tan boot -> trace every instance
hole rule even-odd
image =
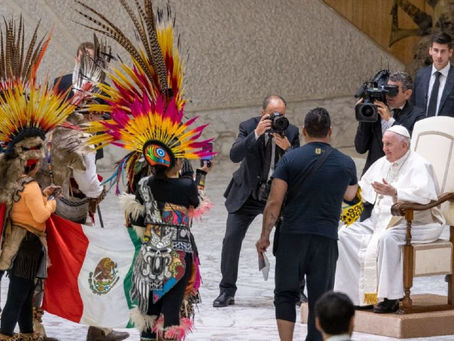
[[[56,338],[46,336],[46,331],[43,324],[42,323],[42,317],[44,313],[45,312],[41,309],[34,307],[33,308],[33,326],[34,334],[41,337],[43,341],[60,341]]]
[[[0,341],[21,341],[22,339],[20,334],[13,334],[13,336],[9,336],[4,334],[0,334]]]
[[[43,337],[34,333],[21,333],[17,335],[19,336],[17,340],[20,341],[43,341],[44,339]]]
[[[87,341],[120,341],[128,338],[130,333],[117,331],[114,330],[101,328],[90,326],[87,333]]]

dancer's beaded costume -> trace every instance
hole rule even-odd
[[[126,1],[120,1],[133,23],[141,44],[138,49],[111,20],[79,0],[82,10],[78,12],[87,19],[94,27],[87,26],[116,40],[130,54],[133,66],[122,64],[110,74],[114,86],[99,85],[103,94],[96,95],[107,103],[89,105],[87,110],[110,112],[112,120],[90,124],[88,131],[95,134],[88,142],[101,146],[113,144],[131,151],[118,163],[114,181],[118,182],[123,172],[127,174],[130,192],[135,192],[136,201],[132,201],[133,195],[122,197],[128,221],[134,223],[142,238],[142,247],[135,261],[131,293],[142,318],[135,318],[135,324],[143,329],[151,329],[165,339],[183,339],[191,324],[189,317],[193,311],[189,302],[197,302],[197,290],[200,283],[197,254],[190,227],[194,212],[190,205],[176,205],[169,202],[158,202],[154,197],[149,184],[154,180],[153,175],[142,179],[137,183],[137,174],[143,171],[144,162],[151,168],[162,167],[173,168],[177,159],[197,159],[214,153],[206,151],[207,144],[212,140],[198,141],[206,125],[190,129],[197,117],[183,122],[183,110],[185,102],[182,88],[183,68],[173,36],[173,21],[169,7],[165,16],[160,10],[156,21],[150,0],[144,0],[142,4],[137,0],[133,10]],[[165,327],[165,316],[146,316],[150,304],[155,304],[171,293],[182,277],[191,274],[180,316],[180,324]],[[190,254],[191,264],[185,264]]]

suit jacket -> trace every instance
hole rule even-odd
[[[264,142],[264,134],[256,140],[254,131],[262,117],[254,117],[241,123],[239,127],[239,134],[230,151],[230,159],[235,163],[241,162],[238,170],[233,173],[233,176],[224,194],[226,198],[225,204],[229,213],[235,212],[241,208],[251,194],[258,186],[264,165],[265,153]],[[296,148],[300,146],[298,128],[290,124],[286,130],[285,135],[291,144],[291,148]],[[276,146],[276,153],[283,153],[283,150]]]
[[[432,65],[419,69],[415,77],[414,88],[411,99],[413,105],[422,109],[426,113],[427,106],[429,98],[428,97],[429,84],[431,75]],[[440,116],[449,116],[454,117],[454,66],[451,65],[440,102],[438,114]]]
[[[74,93],[73,89],[72,88],[73,84],[72,83],[72,78],[73,74],[67,74],[62,76],[55,79],[54,80],[54,87],[59,81],[57,91],[59,93],[67,91],[69,89],[71,89],[67,96],[67,99],[71,99],[73,97]],[[105,104],[107,103],[103,100],[99,99],[96,100],[101,104]]]
[[[373,123],[360,122],[358,126],[355,138],[355,148],[357,152],[361,154],[368,152],[365,166],[362,175],[366,172],[370,165],[383,156],[384,156],[382,138],[383,137],[381,125],[381,121],[380,119]],[[402,125],[406,127],[411,134],[416,121],[425,118],[425,113],[422,109],[414,107],[411,103],[407,101],[400,114],[393,118],[397,121],[392,125]]]
[[[67,91],[68,89],[72,88],[72,72],[71,74],[67,74],[57,78],[54,81],[54,85],[58,82],[58,88],[57,88],[59,93]],[[69,99],[73,97],[73,90],[71,90],[68,94],[67,98]]]

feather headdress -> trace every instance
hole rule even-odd
[[[35,78],[37,69],[50,40],[50,35],[44,36],[38,41],[38,34],[39,22],[36,26],[27,48],[25,41],[25,36],[24,23],[21,15],[18,23],[12,19],[3,18],[4,23],[4,27],[0,32],[0,90],[9,86],[10,82],[14,82],[21,81],[24,85],[30,80]]]
[[[113,39],[119,43],[129,54],[133,62],[133,67],[123,64],[110,75],[116,88],[103,87],[102,91],[106,93],[104,100],[111,99],[117,105],[131,102],[137,97],[147,96],[154,101],[157,99],[158,94],[162,94],[168,99],[175,97],[178,108],[182,109],[184,104],[182,84],[183,76],[183,64],[178,54],[179,39],[174,43],[174,20],[169,5],[166,12],[159,10],[156,19],[152,6],[151,0],[143,0],[143,6],[138,0],[134,0],[135,10],[130,6],[126,0],[119,0],[122,6],[130,18],[140,42],[138,47],[122,32],[120,28],[98,11],[80,1],[76,0],[86,12],[75,10],[89,21],[91,25],[82,24],[82,25]],[[105,106],[102,110],[114,110]]]
[[[131,55],[132,67],[123,63],[109,74],[114,86],[99,84],[103,94],[96,95],[108,104],[89,104],[89,111],[111,112],[112,120],[101,122],[91,122],[89,131],[96,134],[88,141],[101,147],[110,143],[120,146],[132,152],[118,163],[117,180],[126,168],[130,181],[134,173],[134,168],[141,155],[151,166],[160,165],[172,168],[175,158],[195,159],[214,153],[206,151],[206,145],[213,140],[197,141],[206,125],[190,129],[196,118],[183,122],[183,112],[185,101],[183,97],[183,64],[179,56],[179,39],[174,40],[174,20],[169,5],[166,12],[159,10],[156,17],[153,10],[151,0],[143,0],[142,4],[134,0],[134,10],[126,0],[119,0],[132,22],[140,42],[138,47],[110,20],[98,11],[78,0],[74,0],[84,9],[76,11],[92,24],[84,25],[117,41]]]
[[[9,88],[3,90],[0,100],[0,141],[7,147],[5,152],[9,155],[13,154],[14,145],[25,138],[37,136],[44,140],[46,133],[61,123],[66,120],[67,116],[74,110],[74,106],[65,101],[65,94],[55,92],[46,85],[37,86],[33,80],[26,87],[20,81],[12,83]]]
[[[0,30],[0,43],[1,47],[0,54],[1,83],[0,96],[0,144],[4,150],[0,157],[0,185],[1,190],[0,201],[9,201],[17,179],[24,171],[24,167],[44,157],[43,141],[46,133],[64,121],[75,107],[65,101],[66,93],[58,93],[45,84],[38,85],[36,79],[36,72],[50,40],[50,35],[41,39],[36,48],[37,26],[31,39],[26,55],[24,51],[24,25],[21,17],[18,27],[13,20],[9,21],[4,20],[5,24],[4,30]]]
[[[183,123],[183,109],[179,110],[174,99],[168,104],[165,95],[159,94],[155,102],[151,102],[147,97],[141,99],[137,98],[125,110],[117,109],[112,113],[112,120],[89,122],[88,131],[94,134],[87,142],[100,148],[110,143],[131,151],[125,158],[118,162],[117,181],[125,169],[131,184],[134,173],[134,169],[138,160],[143,156],[149,165],[154,166],[161,165],[167,167],[173,167],[176,158],[196,159],[214,154],[206,148],[212,139],[198,141],[203,131],[207,125],[203,125],[193,128],[189,128],[198,118],[197,116]]]

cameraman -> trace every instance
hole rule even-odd
[[[261,116],[249,119],[239,124],[239,134],[230,151],[230,158],[235,163],[241,162],[239,169],[233,173],[233,177],[225,192],[226,201],[225,203],[228,213],[225,236],[223,240],[221,259],[221,267],[222,279],[220,283],[220,294],[213,302],[213,307],[223,307],[234,304],[239,258],[242,242],[249,226],[256,216],[263,212],[270,186],[270,178],[278,161],[286,151],[300,146],[298,128],[291,124],[282,131],[278,129],[288,123],[284,116],[286,109],[286,102],[281,96],[273,95],[265,98],[262,107]],[[274,116],[278,116],[271,120],[269,118]]]
[[[357,152],[361,154],[368,153],[365,165],[362,174],[364,174],[367,170],[375,161],[384,156],[382,139],[384,131],[395,124],[402,125],[407,128],[411,135],[415,121],[425,118],[424,111],[414,106],[409,102],[413,89],[413,83],[411,78],[406,72],[394,72],[389,77],[387,84],[397,86],[398,90],[397,95],[393,97],[386,95],[387,104],[377,100],[373,102],[376,105],[379,116],[378,120],[372,123],[368,122],[359,122],[355,139],[355,148]],[[372,204],[366,204],[362,215],[361,216],[361,221],[369,217],[373,206]],[[361,98],[356,104],[362,103],[363,99]]]

